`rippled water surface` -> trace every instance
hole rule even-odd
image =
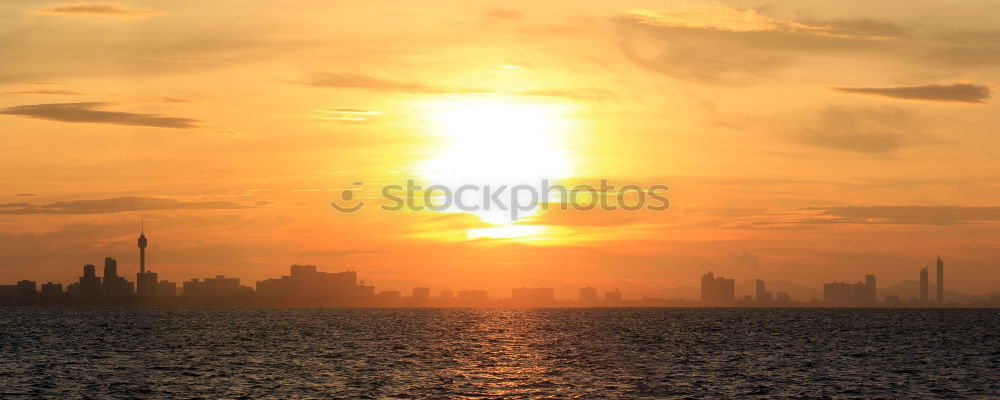
[[[548,309],[526,310],[466,309],[274,309],[0,308],[0,398],[519,398],[680,398],[883,397],[887,398],[1000,397],[1000,310],[627,309]]]

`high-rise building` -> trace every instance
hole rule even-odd
[[[125,297],[132,295],[133,291],[132,283],[117,274],[117,261],[111,257],[105,258],[104,274],[102,286],[102,290],[105,297],[115,299]]]
[[[585,287],[580,289],[579,294],[579,301],[581,304],[590,305],[596,304],[598,301],[598,292],[596,288],[590,287]]]
[[[96,267],[90,263],[83,266],[83,276],[79,277],[80,296],[86,301],[95,301],[100,298],[102,291],[102,282],[101,278],[96,276]]]
[[[848,306],[855,307],[872,306],[876,305],[877,297],[876,280],[874,275],[866,275],[864,283],[860,282],[851,284],[840,282],[835,282],[824,284],[823,289],[823,295],[824,301],[828,306],[843,307]]]
[[[937,303],[941,306],[944,302],[944,263],[942,259],[938,255],[937,260],[937,293],[936,291]]]
[[[110,257],[106,257],[104,267],[104,277],[106,281],[109,278],[117,277],[117,262],[114,258]]]
[[[430,300],[430,288],[424,287],[417,287],[412,289],[412,298],[414,302],[420,303],[424,303]]]
[[[756,280],[755,295],[756,303],[759,305],[768,305],[774,303],[774,298],[772,293],[766,290],[765,285],[765,281],[758,279]]]
[[[712,272],[707,272],[701,279],[701,300],[703,304],[712,306],[729,305],[733,304],[735,300],[735,280],[721,277],[716,278]]]
[[[929,288],[928,266],[927,268],[926,266],[920,270],[920,302],[925,305],[928,302]]]
[[[617,288],[613,291],[609,291],[605,293],[605,302],[613,305],[622,302],[622,294]]]
[[[877,294],[876,279],[874,275],[870,274],[865,276],[865,292],[864,303],[867,305],[875,305],[877,302]]]

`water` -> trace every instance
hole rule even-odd
[[[879,397],[883,398],[1000,397],[1000,310],[627,309],[548,309],[526,310],[474,309],[271,309],[0,308],[0,398],[469,398],[686,398]]]

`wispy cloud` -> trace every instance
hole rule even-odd
[[[926,139],[911,114],[901,109],[890,107],[830,107],[820,111],[816,119],[806,123],[795,133],[797,139],[809,145],[869,154],[887,154]]]
[[[98,123],[122,125],[159,127],[164,128],[184,129],[197,128],[201,126],[202,121],[187,118],[167,117],[154,114],[146,114],[101,110],[109,103],[97,102],[85,102],[83,103],[64,103],[42,104],[15,106],[0,110],[0,114],[20,116],[24,117],[54,121],[80,123]]]
[[[50,90],[27,90],[7,92],[8,94],[27,95],[82,95],[83,93],[75,91],[67,90],[52,89]]]
[[[384,90],[396,90],[418,92],[436,92],[441,90],[419,83],[390,79],[357,73],[343,72],[326,72],[310,74],[305,81],[306,84],[317,86],[336,88],[350,88]]]
[[[919,86],[899,87],[836,87],[832,90],[844,92],[897,98],[901,99],[974,103],[979,104],[984,103],[990,97],[991,88],[987,86],[968,83],[958,83],[949,85],[936,84]]]
[[[166,14],[163,11],[150,9],[135,9],[119,3],[77,1],[79,2],[66,3],[35,11],[36,14],[51,15],[76,16],[98,16],[128,18],[140,18]]]
[[[516,20],[522,18],[522,14],[521,10],[513,9],[495,8],[485,13],[485,17],[492,19],[512,20]]]
[[[862,224],[910,224],[933,225],[947,225],[992,222],[1000,221],[1000,207],[935,206],[836,206],[832,207],[809,207],[802,210],[816,213],[816,216],[803,219],[798,222],[817,224],[835,224],[839,223]]]
[[[145,197],[120,197],[106,199],[59,201],[47,204],[17,203],[0,204],[0,214],[9,215],[38,214],[99,214],[138,211],[169,210],[239,209],[252,208],[269,204],[267,203],[244,204],[230,201],[186,201],[167,198]]]
[[[770,17],[752,9],[737,9],[715,4],[695,3],[664,11],[638,10],[629,11],[629,15],[639,23],[652,26],[714,30],[734,32],[777,32],[798,33],[854,39],[885,39],[894,37],[895,30],[886,24],[874,24],[867,20],[853,20],[830,22],[817,22],[797,21]]]
[[[618,28],[616,43],[629,58],[643,68],[682,79],[734,85],[747,85],[795,63],[800,58],[815,53],[893,50],[901,31],[892,24],[869,19],[848,19],[821,21],[772,17],[758,10],[732,8],[720,5],[702,3],[661,10],[633,10],[613,21]]]
[[[314,111],[308,117],[327,121],[346,122],[363,122],[367,121],[375,116],[379,115],[379,112],[357,108],[347,108],[341,107]]]

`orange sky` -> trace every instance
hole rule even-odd
[[[740,280],[793,281],[812,288],[831,280],[857,281],[874,272],[883,286],[914,279],[939,253],[946,261],[949,288],[976,294],[1000,289],[1000,117],[991,95],[1000,70],[1000,7],[993,1],[885,1],[875,4],[810,1],[460,2],[270,2],[135,1],[108,3],[13,0],[0,3],[0,283],[24,279],[72,282],[85,264],[116,256],[126,276],[136,272],[139,211],[144,209],[150,268],[171,281],[222,274],[241,277],[244,284],[284,274],[291,263],[312,263],[329,272],[350,268],[379,290],[488,289],[494,297],[509,296],[512,286],[554,286],[557,297],[575,297],[578,287],[620,288],[626,297],[693,297],[698,277],[707,270]],[[667,212],[538,212],[513,224],[482,215],[451,212],[384,212],[370,204],[358,214],[339,214],[327,205],[359,181],[358,197],[374,204],[382,186],[412,178],[423,182],[557,181],[671,186]]]

